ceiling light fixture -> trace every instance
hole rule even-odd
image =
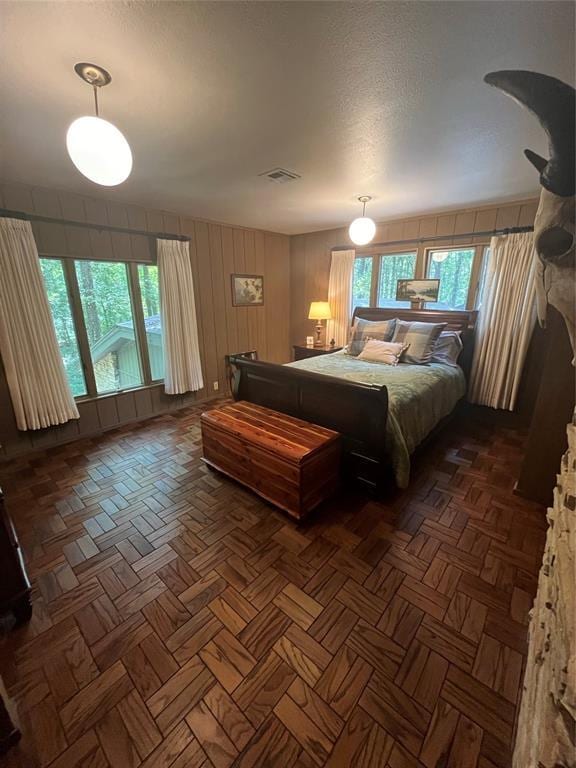
[[[350,224],[349,231],[350,240],[357,245],[365,245],[373,240],[376,230],[376,226],[374,221],[370,218],[365,216],[366,203],[373,199],[369,196],[359,196],[358,201],[363,204],[363,209],[362,216],[357,218]]]
[[[436,251],[432,253],[432,261],[439,263],[440,263],[444,262],[447,258],[449,254],[447,251]]]
[[[75,167],[87,178],[97,184],[104,186],[116,186],[125,181],[131,173],[133,161],[130,146],[121,131],[115,125],[99,117],[98,89],[109,84],[111,80],[110,74],[99,66],[88,63],[77,63],[74,68],[79,77],[93,87],[96,116],[83,116],[73,121],[67,130],[66,143],[68,153]]]

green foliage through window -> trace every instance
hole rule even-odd
[[[100,261],[79,260],[75,262],[79,289],[98,393],[104,393],[132,387],[142,384],[142,377],[129,289],[126,264]]]
[[[76,397],[86,395],[86,387],[70,305],[68,292],[61,260],[51,259],[39,259],[58,342],[65,370],[72,393]]]
[[[371,257],[357,257],[354,262],[353,280],[352,301],[352,310],[356,307],[370,307],[373,260]]]
[[[416,265],[416,253],[404,253],[402,254],[388,254],[380,256],[380,271],[378,285],[378,293],[377,306],[382,307],[410,307],[410,302],[396,300],[397,282],[400,279],[409,279],[414,278]]]
[[[42,257],[40,263],[60,350],[70,387],[75,397],[108,393],[149,384],[164,378],[163,350],[157,266],[145,264],[129,267],[127,263],[90,260],[74,260],[70,271],[64,260]],[[142,355],[148,358],[151,374],[143,375]],[[143,309],[132,306],[139,290]],[[140,349],[140,340],[146,338],[146,349]],[[143,323],[143,327],[137,332],[135,323]]]
[[[427,308],[452,310],[461,309],[466,309],[468,301],[468,296],[475,253],[475,248],[465,249],[447,249],[430,251],[428,260],[427,277],[440,280],[440,287],[438,301],[427,303]]]
[[[376,306],[383,307],[410,307],[409,302],[396,300],[397,280],[414,278],[416,265],[416,252],[411,253],[387,254],[372,256],[358,256],[355,260],[354,264],[352,298],[352,307],[368,307],[372,305],[372,292],[373,270],[379,269],[379,273],[376,277]]]
[[[138,269],[139,281],[142,300],[146,337],[149,355],[152,380],[159,380],[164,378],[164,367],[159,293],[158,274],[158,267],[154,265],[139,264]]]

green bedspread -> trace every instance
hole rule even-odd
[[[439,421],[451,412],[459,399],[465,394],[466,386],[464,374],[460,368],[438,363],[423,365],[401,364],[395,367],[379,363],[366,362],[340,352],[295,362],[288,365],[317,373],[374,385],[385,385],[388,391],[389,403],[386,443],[398,487],[404,488],[408,485],[410,474],[410,455],[421,441],[429,434]]]

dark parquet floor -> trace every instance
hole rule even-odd
[[[30,623],[0,638],[0,667],[5,686],[17,706],[23,733],[22,745],[0,761],[3,765],[60,768],[185,768],[272,767],[505,768],[509,766],[526,650],[527,625],[545,536],[545,510],[512,494],[524,443],[520,433],[467,419],[452,427],[423,454],[409,490],[385,504],[345,494],[326,504],[307,524],[299,526],[239,486],[208,470],[202,463],[198,407],[181,411],[0,466],[0,479],[23,546],[33,582],[34,615]]]

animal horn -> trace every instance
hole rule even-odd
[[[525,149],[524,153],[526,157],[533,166],[541,173],[542,173],[548,164],[547,160],[541,156],[529,149]]]
[[[531,163],[540,171],[541,185],[554,194],[564,197],[575,195],[576,187],[575,171],[576,93],[573,87],[553,77],[528,71],[518,70],[505,70],[487,74],[484,78],[485,82],[503,91],[529,110],[537,117],[548,136],[550,157],[549,162],[527,149],[526,154]]]

